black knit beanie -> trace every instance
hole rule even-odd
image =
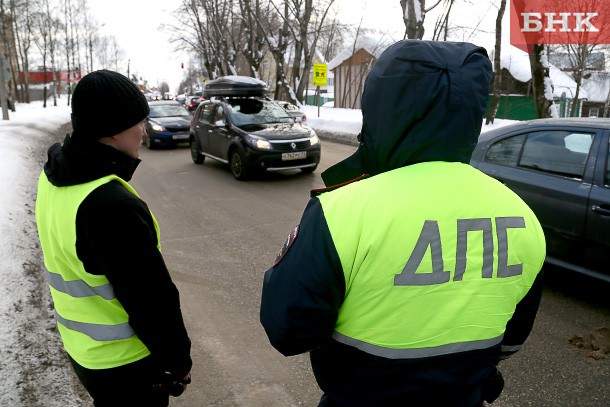
[[[98,70],[84,76],[77,85],[72,96],[72,108],[71,119],[73,131],[72,137],[74,141],[93,141],[103,137],[113,136],[135,125],[148,116],[149,112],[148,102],[141,91],[131,80],[119,73],[107,70]]]

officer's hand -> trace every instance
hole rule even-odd
[[[169,390],[169,394],[174,397],[178,397],[181,396],[186,389],[187,385],[191,383],[191,377],[189,372],[187,375],[180,379],[172,382],[170,387]]]
[[[189,372],[188,374],[181,379],[181,381],[180,381],[183,387],[183,392],[185,391],[189,383],[190,385],[191,381],[191,376]]]

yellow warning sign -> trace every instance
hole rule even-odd
[[[326,86],[327,84],[327,64],[318,63],[314,63],[316,64],[313,64],[313,85],[316,86]]]

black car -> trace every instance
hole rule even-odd
[[[186,100],[185,105],[189,112],[192,112],[196,110],[199,105],[203,100],[203,98],[199,96],[193,97],[189,96]]]
[[[256,172],[298,169],[305,173],[316,171],[320,158],[321,151],[319,138],[311,128],[295,122],[287,112],[276,103],[263,97],[267,88],[263,82],[248,77],[230,76],[208,82],[204,92],[205,101],[201,103],[194,115],[190,135],[191,158],[195,163],[200,164],[208,157],[228,164],[235,178],[239,180],[247,179]]]
[[[471,160],[471,165],[502,182],[518,194],[534,211],[542,224],[547,242],[547,262],[606,281],[610,281],[610,168],[609,151],[610,119],[586,118],[565,118],[561,119],[542,119],[529,121],[496,129],[481,135]]]
[[[144,144],[151,149],[158,147],[166,147],[188,142],[191,122],[191,115],[182,104],[174,101],[155,101],[149,102],[150,112],[145,125],[147,135],[145,136]]]

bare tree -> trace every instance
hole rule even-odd
[[[553,95],[553,86],[550,77],[550,67],[547,55],[547,48],[545,44],[535,44],[531,46],[531,52],[529,56],[532,73],[532,85],[534,100],[536,108],[536,113],[538,118],[551,117],[556,117],[557,115],[551,107],[554,106]]]
[[[184,23],[182,26],[168,25],[164,27],[172,32],[172,36],[171,41],[177,44],[177,49],[183,49],[187,51],[193,51],[202,61],[201,71],[205,71],[206,74],[214,69],[211,52],[208,46],[207,33],[205,23],[205,16],[198,6],[198,2],[193,0],[182,0],[180,7],[174,13],[175,16],[179,16]]]
[[[572,99],[578,102],[583,79],[585,77],[588,64],[591,56],[598,45],[599,44],[568,44],[565,48],[567,55],[572,78],[576,83],[576,89]],[[572,103],[569,115],[570,117],[574,117],[578,103]]]
[[[541,35],[539,36],[535,44],[529,46],[529,56],[532,79],[532,88],[537,117],[542,118],[556,115],[556,109],[550,109],[553,105],[553,95],[552,90],[553,86],[550,76],[550,69],[546,52],[546,48]],[[516,10],[525,10],[525,0],[512,0]]]
[[[119,72],[123,70],[123,65],[121,64],[125,59],[126,55],[123,49],[119,45],[115,37],[111,35],[110,40],[110,50],[109,48],[110,56],[110,66],[114,71]],[[126,76],[129,77],[129,68],[128,66]]]
[[[501,64],[502,21],[506,6],[506,0],[500,0],[500,5],[496,19],[495,34],[495,42],[493,66],[494,70],[494,77],[492,85],[492,90],[493,96],[492,101],[488,108],[486,115],[486,124],[494,123],[495,116],[499,105],[500,99],[501,75],[502,75]]]
[[[243,24],[242,19],[238,17],[237,5],[236,0],[182,0],[181,7],[174,13],[180,16],[182,21],[186,18],[187,31],[180,27],[169,25],[165,27],[173,32],[173,41],[178,43],[185,48],[194,50],[203,62],[205,72],[208,77],[214,77],[237,73],[235,66],[235,61],[243,39],[241,31]]]
[[[47,96],[48,96],[47,81],[47,61],[49,50],[49,40],[51,28],[46,12],[38,11],[32,14],[32,19],[33,23],[30,28],[32,29],[31,35],[42,57],[43,65],[42,64],[43,74],[43,107],[46,108]],[[44,3],[38,9],[44,9]]]
[[[571,95],[574,102],[571,106],[569,116],[573,117],[576,116],[576,110],[579,105],[578,102],[583,79],[587,72],[590,59],[594,52],[601,48],[601,44],[599,44],[599,32],[584,30],[574,30],[563,35],[568,38],[568,43],[555,47],[565,51],[567,58],[567,64],[566,68],[570,71],[572,78],[576,83],[575,95]],[[572,0],[580,10],[594,10],[600,13],[600,15],[607,15],[610,10],[610,5],[606,2],[599,2],[595,0]]]
[[[328,14],[335,0],[318,1],[314,4],[314,0],[291,0],[294,16],[294,21],[296,22],[294,42],[294,58],[292,66],[292,87],[295,91],[295,102],[299,103],[304,100],[303,95],[307,88],[310,69],[313,65],[313,61],[320,36]]]
[[[17,101],[30,103],[29,80],[29,63],[30,49],[32,44],[31,31],[29,27],[31,26],[31,19],[28,1],[21,1],[11,0],[10,6],[12,19],[14,23],[14,28],[17,51],[19,56],[17,59],[17,70],[24,73],[18,77],[19,88]]]
[[[272,8],[270,11],[275,10],[278,14],[270,13],[263,19],[254,18],[258,26],[263,33],[266,42],[269,48],[269,52],[274,56],[276,74],[274,99],[288,99],[296,104],[294,94],[291,90],[287,76],[284,68],[286,64],[285,59],[286,52],[290,43],[290,10],[288,2],[284,2],[283,6],[283,10],[278,9],[277,5],[270,1]],[[248,7],[248,12],[255,17],[252,9]],[[279,23],[276,22],[279,15]]]
[[[71,102],[72,87],[71,85],[73,77],[72,72],[73,62],[74,58],[70,59],[74,54],[75,43],[73,25],[74,27],[74,21],[72,7],[72,0],[64,0],[64,14],[64,46],[66,54],[67,80],[67,91],[68,95],[67,100],[67,105],[69,106]]]
[[[413,39],[422,39],[424,34],[424,22],[426,13],[435,8],[443,0],[438,0],[430,7],[426,9],[425,0],[399,0],[403,11],[403,19],[406,28],[404,38]]]
[[[57,107],[57,90],[58,80],[57,76],[56,51],[58,47],[58,35],[61,23],[54,15],[56,9],[51,9],[50,0],[44,0],[44,4],[46,9],[46,17],[48,20],[49,36],[48,40],[49,50],[49,54],[51,65],[52,85],[53,105]]]
[[[328,24],[324,26],[320,33],[322,43],[318,48],[326,61],[330,61],[333,57],[337,55],[339,51],[343,48],[346,41],[346,33],[350,30],[348,26],[340,22],[335,14]]]
[[[240,13],[242,20],[242,32],[245,38],[243,50],[243,54],[248,62],[253,77],[260,78],[260,68],[264,54],[267,50],[267,46],[263,32],[255,20],[261,18],[265,9],[259,0],[239,0]]]
[[[271,10],[275,10],[276,14],[270,13],[263,19],[256,19],[257,24],[262,32],[275,62],[276,76],[275,91],[274,98],[279,99],[285,99],[297,104],[301,103],[307,84],[309,73],[323,27],[334,0],[286,0],[277,3],[270,0]],[[249,7],[248,12],[254,16],[253,10]],[[291,55],[290,60],[286,60],[287,53]]]
[[[443,0],[443,10],[437,19],[434,29],[432,39],[437,41],[439,40],[446,41],[448,37],[449,27],[449,20],[450,16],[455,0]]]
[[[14,63],[18,59],[12,46],[12,42],[9,40],[14,37],[13,32],[13,22],[11,16],[7,11],[7,5],[5,0],[0,0],[0,37],[2,38],[3,44],[4,54],[8,62],[8,66],[10,71],[10,77],[5,79],[10,82],[7,96],[11,110],[14,110],[14,105],[10,102],[12,98],[12,94],[17,94],[17,74],[13,68]],[[6,16],[10,16],[7,20]],[[5,104],[5,101],[1,102]]]
[[[234,0],[226,0],[222,1],[218,0],[200,0],[202,6],[206,16],[207,32],[210,40],[209,45],[212,50],[213,54],[217,59],[217,75],[222,76],[230,74],[236,74],[235,63],[237,53],[235,37],[233,30],[235,26],[234,11]]]

